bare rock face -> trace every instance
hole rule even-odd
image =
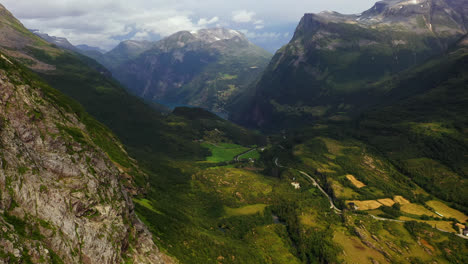
[[[44,84],[26,79],[24,74],[2,56],[0,64],[0,263],[27,261],[49,263],[86,263],[167,263],[171,260],[159,252],[146,228],[135,215],[132,202],[120,182],[121,174],[105,153],[94,144],[85,126],[74,113],[64,106],[59,106],[60,101],[44,94],[44,90],[37,87]]]

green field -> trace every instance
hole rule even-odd
[[[268,205],[264,204],[253,204],[255,205],[250,205],[238,208],[236,208],[224,207],[226,215],[229,216],[230,216],[250,215],[263,212],[265,208]]]
[[[240,160],[244,159],[248,159],[250,158],[255,159],[259,159],[260,157],[260,152],[259,154],[258,150],[254,150],[252,151],[247,153],[239,157]]]
[[[207,161],[212,162],[220,162],[229,161],[233,160],[235,156],[248,150],[249,150],[249,148],[234,144],[226,143],[219,143],[215,144],[209,143],[203,143],[202,146],[208,148],[211,152],[211,156],[207,157]]]

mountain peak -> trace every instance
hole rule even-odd
[[[38,36],[44,40],[48,42],[56,45],[59,47],[61,47],[70,50],[76,50],[76,49],[66,38],[62,37],[51,36],[48,34],[36,29],[29,29],[32,33]]]
[[[375,3],[374,6],[360,14],[356,14],[346,15],[331,11],[324,11],[317,14],[305,14],[298,27],[295,34],[295,38],[302,36],[304,34],[310,34],[315,32],[325,25],[331,23],[343,23],[356,25],[366,28],[373,28],[381,26],[390,26],[397,30],[410,30],[416,34],[431,33],[466,34],[468,27],[468,5],[466,5],[466,0],[383,0]]]
[[[107,53],[111,55],[112,56],[122,57],[127,59],[136,56],[149,49],[150,49],[153,44],[154,43],[149,41],[143,40],[145,41],[130,40],[127,40],[120,42],[116,47]]]
[[[106,53],[106,51],[98,47],[90,46],[86,44],[81,44],[74,46],[80,50],[85,51],[96,51],[102,54]]]
[[[160,50],[168,51],[170,50],[182,48],[197,49],[203,46],[208,46],[213,47],[217,46],[222,49],[227,45],[223,42],[232,40],[238,43],[246,44],[250,43],[248,39],[240,32],[235,30],[223,28],[210,28],[208,29],[202,29],[195,31],[180,31],[173,34],[155,43],[155,47]]]
[[[240,32],[235,30],[218,27],[220,28],[215,28],[203,29],[193,32],[191,32],[193,36],[205,42],[210,42],[208,43],[224,40],[232,39],[237,37],[247,41],[243,33]]]
[[[122,41],[121,44],[127,46],[134,46],[141,47],[147,45],[151,43],[150,41],[142,40],[144,41],[132,40],[124,40],[126,41]]]

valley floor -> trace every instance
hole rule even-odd
[[[203,142],[212,150],[212,155],[206,162],[177,164],[186,174],[185,182],[181,182],[164,197],[156,192],[144,199],[136,199],[137,211],[155,234],[161,246],[184,263],[297,263],[321,261],[340,263],[429,263],[463,263],[467,256],[467,244],[454,228],[454,222],[465,223],[467,216],[433,197],[399,173],[384,158],[373,152],[364,144],[354,140],[337,140],[326,137],[317,137],[293,146],[283,139],[266,147],[242,147],[238,145]],[[259,153],[239,163],[240,154],[253,150]],[[165,199],[171,199],[172,206],[167,209]],[[438,216],[439,211],[446,213],[444,217]]]

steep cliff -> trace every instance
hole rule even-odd
[[[132,201],[127,191],[132,184],[131,177],[119,162],[132,168],[137,165],[126,154],[116,137],[101,125],[92,119],[70,100],[40,81],[32,75],[1,53],[0,67],[0,255],[4,262],[45,263],[170,263],[169,259],[159,252],[146,228],[135,215]],[[110,159],[119,156],[102,149],[113,150],[124,156],[124,159]]]

